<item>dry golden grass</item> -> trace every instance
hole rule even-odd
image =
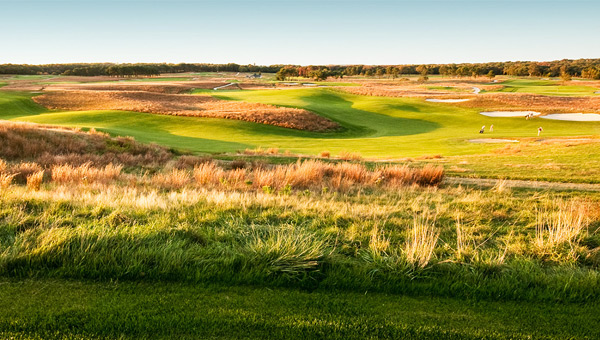
[[[209,89],[226,84],[221,81],[210,81],[200,82],[196,81],[180,82],[122,82],[117,82],[113,81],[106,83],[68,84],[53,84],[46,87],[45,90],[54,91],[138,91],[158,93],[169,94],[181,94],[190,92],[193,89]]]
[[[172,169],[170,172],[163,174],[162,173],[156,174],[151,178],[151,183],[160,187],[164,189],[178,189],[183,187],[190,183],[190,176],[189,172],[183,169]]]
[[[570,97],[548,96],[520,93],[485,93],[477,96],[472,100],[455,104],[463,107],[476,108],[483,108],[490,111],[506,111],[507,109],[517,111],[535,111],[547,114],[554,113],[565,113],[569,112],[578,113],[600,113],[600,97]]]
[[[423,268],[427,266],[431,260],[435,248],[440,235],[440,233],[430,221],[423,217],[415,217],[413,226],[409,232],[409,236],[405,242],[404,251],[407,261],[414,266],[419,268]]]
[[[7,188],[12,184],[14,176],[16,176],[14,174],[0,173],[0,188]]]
[[[354,94],[372,96],[395,97],[429,97],[434,96],[437,98],[475,98],[475,94],[472,94],[473,86],[489,91],[502,88],[502,85],[488,85],[484,83],[488,80],[456,80],[449,79],[441,81],[429,81],[425,84],[421,84],[412,81],[392,82],[381,82],[363,81],[360,86],[337,87],[336,89]],[[431,87],[449,87],[453,88],[452,90],[438,89],[428,89]]]
[[[170,115],[204,117],[231,119],[278,126],[288,128],[320,132],[338,129],[338,124],[314,113],[301,109],[274,106],[265,104],[218,100],[209,96],[155,93],[140,91],[106,91],[70,91],[48,92],[40,96],[34,97],[34,101],[50,109],[77,110],[120,110]]]
[[[225,171],[214,163],[205,163],[196,166],[193,171],[193,177],[196,183],[201,186],[205,186],[209,185],[211,186],[219,184],[221,178],[225,178]]]
[[[101,183],[106,184],[119,178],[123,167],[122,165],[114,165],[111,163],[102,168],[93,167],[92,164],[89,162],[79,166],[74,166],[67,164],[53,166],[51,170],[51,175],[52,181],[60,184],[75,183],[81,183],[85,184],[92,183]]]
[[[42,170],[42,168],[39,164],[32,162],[22,162],[13,165],[9,168],[8,172],[14,175],[14,181],[20,184],[23,184],[27,182],[27,177]]]
[[[542,210],[538,211],[535,239],[535,250],[538,255],[542,257],[547,257],[554,258],[561,261],[559,247],[564,246],[568,247],[569,251],[567,256],[573,260],[577,260],[577,255],[574,248],[579,242],[583,236],[583,232],[588,228],[588,213],[585,206],[571,201],[570,203],[560,204],[556,211]]]
[[[31,190],[40,190],[44,175],[45,171],[41,170],[27,176],[26,181],[27,188]]]
[[[369,248],[373,254],[379,256],[387,254],[388,250],[390,246],[390,239],[385,236],[384,231],[379,229],[378,225],[375,225],[370,234],[369,244]]]
[[[264,149],[260,147],[258,147],[254,149],[245,149],[242,154],[251,155],[275,155],[279,154],[279,149],[277,148],[270,148]]]
[[[362,160],[362,156],[358,153],[354,152],[352,152],[343,151],[339,153],[338,158],[342,159],[343,160],[349,160],[358,161]]]
[[[232,170],[226,170],[214,163],[207,163],[196,166],[192,174],[197,185],[213,187],[223,187],[236,190],[259,189],[267,187],[273,190],[281,190],[287,187],[300,190],[309,189],[316,189],[321,190],[325,188],[336,191],[345,191],[353,189],[370,188],[388,188],[392,189],[414,184],[425,186],[436,186],[440,184],[444,175],[443,167],[427,165],[423,168],[410,168],[406,166],[388,165],[372,170],[367,169],[363,164],[345,162],[333,164],[312,160],[286,165],[277,165],[266,168],[262,166],[249,167],[245,164],[238,166],[231,166]]]
[[[323,151],[318,155],[322,158],[330,158],[331,155],[329,151]]]
[[[158,166],[168,161],[174,156],[168,149],[155,145],[146,145],[135,142],[132,138],[120,137],[112,138],[103,133],[97,132],[93,129],[86,133],[79,130],[45,126],[35,124],[6,122],[0,122],[0,156],[8,161],[17,161],[26,160],[33,161],[45,167],[60,164],[80,165],[92,161],[97,167],[109,164],[122,164],[126,166]]]

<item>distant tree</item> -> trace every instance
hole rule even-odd
[[[317,81],[319,81],[326,80],[329,76],[330,74],[328,69],[316,69],[318,70],[311,71],[309,74],[310,77]]]
[[[565,65],[563,65],[560,70],[560,76],[563,81],[563,82],[567,82],[571,80],[572,78],[567,66]]]
[[[585,69],[583,69],[581,74],[583,78],[593,79],[597,80],[600,79],[600,69],[596,67],[589,67]]]
[[[276,74],[276,79],[282,81],[283,81],[291,77],[296,77],[300,74],[299,73],[297,68],[292,66],[288,66],[281,68]]]
[[[531,63],[529,66],[528,70],[529,76],[534,77],[540,76],[541,74],[541,70],[540,66],[536,63]]]
[[[487,76],[490,80],[494,78],[495,76],[495,74],[493,70],[490,70],[487,74]]]
[[[426,65],[419,65],[416,69],[417,72],[423,77],[424,77],[428,74],[429,70],[428,66]]]

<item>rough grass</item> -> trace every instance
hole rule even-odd
[[[183,188],[173,178],[161,186],[139,187],[79,184],[60,185],[46,184],[37,191],[14,185],[4,189],[0,199],[2,225],[0,236],[0,275],[20,277],[62,277],[100,279],[167,280],[313,288],[342,288],[352,290],[375,290],[408,294],[429,294],[493,299],[586,301],[598,297],[600,256],[599,252],[600,202],[598,195],[576,198],[562,194],[452,188],[438,189],[405,188],[392,191],[363,191],[347,194],[283,190],[247,192]],[[584,206],[585,221],[577,228],[562,218],[561,225],[540,223],[537,212],[544,208],[548,216],[570,214],[566,206]],[[569,237],[556,240],[551,233],[569,225]],[[457,214],[461,216],[457,227]]]
[[[553,113],[565,113],[569,112],[578,113],[595,113],[600,112],[600,96],[590,97],[547,96],[538,94],[518,93],[489,93],[476,96],[472,100],[455,104],[458,106],[482,109],[489,111],[535,111],[548,114]]]
[[[179,116],[207,117],[240,120],[295,129],[321,132],[333,130],[339,127],[338,124],[306,110],[253,103],[223,101],[207,96],[179,95],[138,91],[131,91],[126,90],[80,91],[70,91],[48,92],[33,99],[38,103],[50,109],[73,110],[83,111],[90,110],[120,110],[152,113]]]
[[[131,138],[121,137],[112,138],[106,134],[91,130],[87,132],[76,129],[70,129],[32,124],[9,122],[0,122],[0,158],[10,161],[28,161],[35,162],[43,166],[51,166],[57,164],[81,165],[92,161],[96,166],[104,166],[114,162],[128,166],[156,166],[165,162],[173,157],[173,153],[166,148],[155,145],[146,145],[138,143]],[[26,176],[29,172],[13,169],[13,172],[27,173],[21,176]]]

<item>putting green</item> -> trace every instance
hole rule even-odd
[[[93,127],[113,134],[132,136],[143,142],[154,142],[171,147],[200,152],[227,152],[259,147],[272,147],[304,154],[316,154],[322,151],[329,151],[334,154],[344,151],[357,152],[366,157],[410,157],[435,154],[450,155],[478,154],[500,146],[496,145],[471,143],[467,140],[482,137],[478,132],[482,125],[494,124],[494,132],[490,134],[486,128],[485,138],[501,138],[536,137],[539,125],[544,127],[544,136],[568,136],[600,134],[600,122],[572,122],[517,118],[493,118],[480,115],[479,110],[461,108],[449,104],[425,102],[423,98],[394,98],[359,96],[324,88],[220,92],[218,98],[304,108],[339,122],[344,128],[342,132],[326,133],[314,133],[240,121],[210,118],[182,117],[118,111],[86,111],[66,112],[48,111],[31,101],[31,94],[23,93],[0,92],[0,119],[6,119],[84,128]]]

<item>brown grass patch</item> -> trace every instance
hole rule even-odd
[[[79,165],[91,162],[98,166],[104,166],[110,164],[122,164],[126,166],[158,166],[163,164],[174,156],[167,148],[154,145],[146,145],[135,142],[132,138],[120,137],[112,138],[105,134],[92,130],[86,133],[75,129],[69,129],[32,124],[8,122],[0,122],[0,157],[10,161],[33,161],[45,167],[49,167],[58,164],[66,164]]]
[[[0,188],[4,188],[3,189],[8,187],[12,184],[14,176],[16,176],[14,174],[0,173]]]
[[[362,160],[362,156],[358,153],[354,152],[352,152],[343,151],[339,153],[338,157],[343,160],[349,161],[351,160],[358,161]]]
[[[102,183],[106,184],[119,178],[123,167],[122,165],[113,165],[112,163],[107,165],[103,168],[97,168],[92,166],[91,162],[89,162],[79,166],[74,166],[65,164],[52,167],[51,173],[52,181],[60,184],[75,183],[81,183],[85,184],[92,183]]]
[[[568,97],[548,96],[518,93],[487,93],[482,94],[467,102],[456,103],[456,105],[472,108],[484,108],[490,111],[505,111],[508,109],[514,111],[536,111],[547,114],[554,113],[566,113],[570,112],[575,113],[600,113],[600,97]]]
[[[35,172],[27,176],[26,181],[27,188],[31,189],[32,190],[40,190],[44,175],[45,172],[42,170]]]
[[[407,185],[436,186],[442,182],[444,174],[443,167],[428,165],[422,168],[411,168],[407,166],[389,165],[370,170],[362,164],[345,162],[333,164],[314,160],[309,160],[287,165],[278,165],[267,168],[263,167],[231,166],[231,170],[226,170],[213,163],[208,163],[197,166],[192,173],[197,185],[213,187],[222,186],[232,189],[246,189],[251,188],[260,189],[267,187],[273,190],[281,190],[285,188],[302,190],[309,189],[320,190],[324,188],[337,191],[346,191],[351,189],[372,188],[399,188]]]
[[[302,109],[279,107],[264,104],[220,100],[207,96],[155,93],[140,91],[122,91],[106,90],[100,91],[92,90],[90,91],[71,91],[49,92],[33,98],[37,103],[51,109],[74,110],[120,110],[170,115],[219,118],[240,120],[295,129],[322,132],[338,129],[338,124],[323,117]]]

